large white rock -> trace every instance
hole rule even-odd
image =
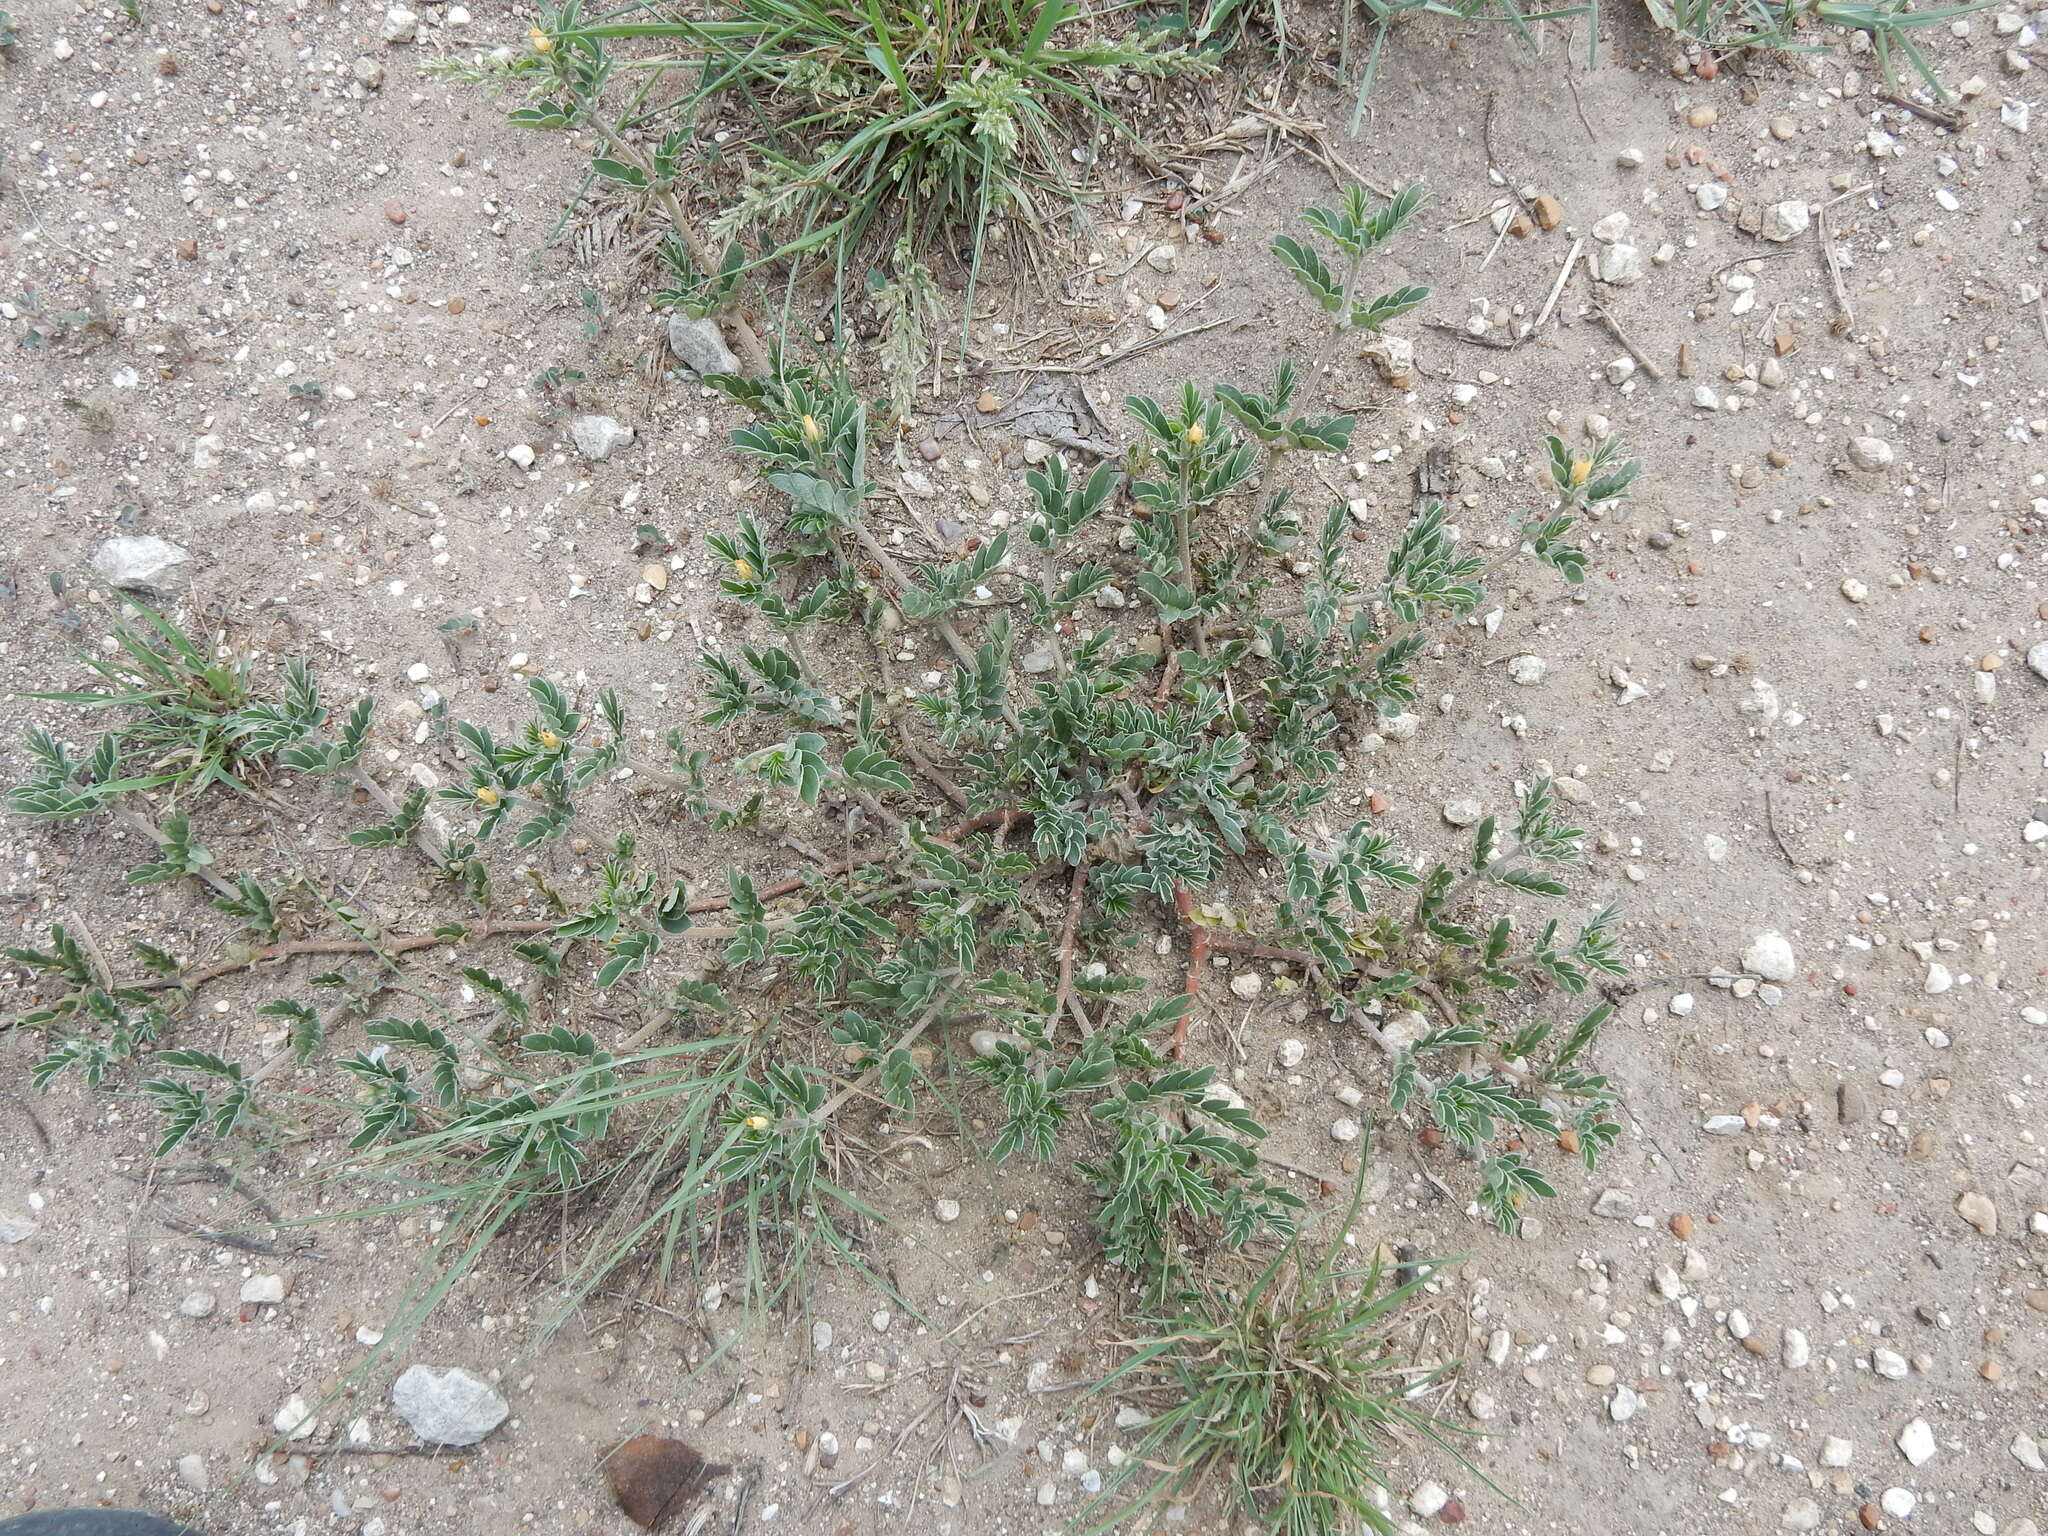
[[[392,1389],[393,1404],[402,1418],[428,1443],[461,1446],[477,1443],[496,1429],[510,1413],[509,1405],[490,1385],[460,1368],[438,1368],[416,1363],[399,1376]]]
[[[1790,241],[1806,231],[1810,223],[1810,215],[1806,202],[1794,200],[1769,206],[1763,212],[1760,231],[1762,239],[1780,243]]]
[[[680,362],[696,373],[736,374],[740,372],[740,361],[730,350],[716,321],[708,319],[695,319],[679,314],[671,317],[668,326],[669,346]]]
[[[604,461],[616,447],[632,444],[636,432],[608,415],[591,414],[577,417],[571,424],[572,437],[579,451],[590,461]]]
[[[1797,961],[1792,946],[1779,932],[1772,930],[1757,935],[1743,954],[1743,966],[1746,971],[1772,982],[1789,983],[1797,978]]]
[[[94,570],[113,586],[124,589],[145,586],[155,577],[171,567],[189,561],[191,557],[187,551],[154,535],[116,537],[105,541],[89,560]]]

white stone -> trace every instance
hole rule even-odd
[[[1924,1466],[1934,1458],[1937,1452],[1935,1437],[1926,1419],[1914,1418],[1900,1431],[1896,1443],[1908,1462],[1916,1468]]]
[[[400,44],[412,42],[416,38],[419,18],[414,12],[403,7],[394,6],[386,12],[379,29],[379,37],[387,43]]]
[[[1609,1416],[1615,1423],[1624,1423],[1633,1418],[1640,1407],[1640,1397],[1633,1389],[1625,1385],[1616,1386],[1608,1407]]]
[[[1853,1441],[1833,1435],[1825,1437],[1820,1454],[1820,1465],[1826,1468],[1839,1469],[1848,1467],[1853,1459],[1854,1449]]]
[[[525,443],[517,443],[506,449],[506,457],[522,469],[531,469],[536,459],[535,449]]]
[[[1596,275],[1600,281],[1616,286],[1630,286],[1640,281],[1644,275],[1644,259],[1639,247],[1625,242],[1603,247],[1598,253],[1595,260]]]
[[[1695,1008],[1694,994],[1682,992],[1672,997],[1667,1006],[1673,1016],[1682,1018],[1691,1016]]]
[[[1697,206],[1704,212],[1716,211],[1727,203],[1729,196],[1729,188],[1716,180],[1696,185],[1693,190]]]
[[[1280,1065],[1285,1069],[1291,1070],[1300,1066],[1305,1058],[1307,1051],[1307,1044],[1299,1039],[1290,1037],[1281,1041],[1277,1054]]]
[[[1625,212],[1615,211],[1604,216],[1594,223],[1590,232],[1594,239],[1604,244],[1613,244],[1619,242],[1629,229],[1630,218]]]
[[[1409,1497],[1409,1507],[1419,1517],[1429,1519],[1440,1513],[1449,1502],[1450,1495],[1441,1485],[1433,1481],[1425,1481],[1417,1486]]]
[[[1904,1357],[1894,1351],[1879,1347],[1872,1349],[1871,1367],[1875,1375],[1889,1379],[1904,1379],[1909,1373],[1910,1367]]]
[[[1880,1496],[1880,1506],[1884,1512],[1897,1519],[1909,1519],[1917,1506],[1917,1496],[1911,1491],[1902,1487],[1889,1487]]]
[[[1618,386],[1628,381],[1636,373],[1637,365],[1631,356],[1622,356],[1611,360],[1605,366],[1605,375],[1610,384]]]
[[[1781,1332],[1781,1363],[1788,1369],[1805,1369],[1811,1361],[1811,1349],[1809,1341],[1804,1332],[1796,1328],[1786,1327]]]
[[[289,1440],[300,1440],[312,1435],[318,1427],[318,1421],[312,1410],[299,1395],[292,1395],[275,1414],[272,1421],[274,1429]]]
[[[1789,983],[1797,978],[1797,960],[1791,944],[1777,930],[1769,930],[1754,937],[1743,955],[1743,969],[1770,982]]]
[[[391,1394],[396,1410],[423,1440],[433,1445],[471,1445],[485,1438],[509,1416],[510,1405],[487,1383],[459,1367],[441,1368],[415,1363],[395,1381]]]
[[[1332,1122],[1330,1129],[1330,1135],[1333,1140],[1340,1143],[1356,1142],[1361,1134],[1361,1127],[1357,1121],[1347,1118],[1340,1118]]]
[[[1264,978],[1255,971],[1240,971],[1232,976],[1229,984],[1232,994],[1239,999],[1248,1001],[1259,996],[1263,990]]]
[[[284,1276],[277,1274],[258,1274],[245,1281],[240,1290],[240,1298],[245,1304],[278,1304],[284,1300],[288,1288]]]
[[[1938,962],[1928,964],[1922,988],[1927,994],[1938,995],[1948,992],[1954,984],[1954,975],[1948,967]]]
[[[1455,827],[1464,827],[1476,824],[1484,815],[1484,808],[1477,799],[1462,798],[1447,802],[1442,808],[1442,814],[1446,822]]]
[[[590,414],[577,417],[571,424],[571,434],[577,448],[589,460],[602,462],[617,447],[631,444],[635,438],[635,431],[607,415]]]
[[[202,1290],[195,1290],[187,1294],[179,1303],[179,1312],[181,1316],[192,1319],[201,1319],[211,1316],[217,1310],[218,1300],[214,1292]]]
[[[1146,253],[1145,262],[1152,270],[1162,273],[1171,273],[1177,269],[1177,251],[1171,244],[1158,244]]]
[[[210,1491],[211,1484],[204,1457],[195,1452],[180,1457],[176,1464],[176,1471],[180,1480],[187,1488],[202,1494]]]
[[[1853,467],[1868,472],[1876,472],[1887,468],[1894,462],[1894,453],[1891,447],[1885,440],[1870,436],[1859,436],[1850,440],[1847,446],[1847,455]]]
[[[1509,659],[1507,669],[1510,680],[1520,686],[1535,686],[1541,683],[1547,674],[1547,661],[1542,657],[1532,654],[1520,654]]]
[[[1764,210],[1760,230],[1762,239],[1780,243],[1790,241],[1806,231],[1812,221],[1806,202],[1794,200],[1771,205]]]
[[[1787,1504],[1780,1515],[1779,1529],[1791,1532],[1812,1532],[1818,1528],[1822,1517],[1822,1513],[1818,1502],[1810,1497],[1801,1497]]]
[[[0,1244],[13,1245],[24,1242],[39,1229],[34,1221],[0,1211]]]
[[[950,1224],[958,1220],[962,1212],[962,1207],[957,1200],[943,1198],[936,1201],[934,1207],[935,1218],[942,1224]]]
[[[124,590],[147,586],[155,577],[171,567],[192,559],[186,550],[154,535],[114,537],[103,542],[89,560],[96,572],[111,585]]]
[[[1843,579],[1840,588],[1842,595],[1850,602],[1860,604],[1869,596],[1869,589],[1865,583],[1852,577]]]

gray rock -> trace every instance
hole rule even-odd
[[[1796,979],[1797,971],[1796,956],[1789,942],[1778,932],[1772,929],[1756,936],[1743,954],[1743,966],[1745,970],[1768,981],[1789,983]]]
[[[393,1404],[402,1418],[429,1444],[472,1445],[493,1432],[510,1413],[509,1404],[488,1384],[460,1368],[438,1368],[416,1363],[399,1376],[392,1389]]]
[[[1601,1191],[1592,1208],[1594,1214],[1614,1220],[1629,1221],[1636,1215],[1637,1203],[1632,1193],[1611,1187]]]
[[[1914,1418],[1900,1431],[1896,1443],[1908,1462],[1916,1468],[1924,1466],[1934,1458],[1938,1450],[1933,1432],[1925,1418]]]
[[[1455,827],[1466,827],[1476,824],[1484,814],[1484,808],[1477,799],[1463,798],[1446,802],[1442,809],[1442,814],[1446,822]]]
[[[635,431],[609,416],[592,414],[578,417],[571,423],[571,435],[578,449],[587,459],[602,462],[617,447],[630,444],[635,440]]]
[[[1600,281],[1617,286],[1629,286],[1641,281],[1645,271],[1643,256],[1639,247],[1623,242],[1601,248],[1595,257],[1596,274]]]
[[[283,1301],[288,1290],[288,1285],[284,1276],[278,1274],[262,1275],[251,1276],[241,1287],[240,1295],[242,1302],[254,1304],[277,1304]]]
[[[191,1490],[202,1494],[210,1491],[210,1480],[204,1457],[196,1452],[181,1456],[175,1465],[179,1479]]]
[[[1026,674],[1042,674],[1051,672],[1056,664],[1056,656],[1050,641],[1046,641],[1026,652],[1018,664]]]
[[[739,360],[727,345],[716,321],[709,319],[695,319],[682,315],[674,315],[669,319],[668,342],[677,359],[696,374],[737,374],[740,370]]]
[[[90,563],[96,572],[112,585],[123,590],[145,587],[158,575],[173,566],[187,562],[192,558],[187,551],[154,535],[116,537],[105,541],[91,558]]]
[[[2036,643],[2029,648],[2026,657],[2028,668],[2040,678],[2048,682],[2048,639]]]
[[[398,44],[410,43],[416,38],[419,19],[415,13],[403,7],[394,6],[387,10],[379,29],[379,37],[387,43]]]
[[[0,1244],[14,1245],[24,1242],[38,1230],[37,1223],[0,1211]]]
[[[1891,447],[1884,439],[1868,436],[1851,438],[1847,446],[1847,455],[1851,463],[1856,469],[1868,472],[1882,471],[1893,463],[1894,453]]]
[[[1810,223],[1810,216],[1806,203],[1795,200],[1769,206],[1764,211],[1759,232],[1763,239],[1779,243],[1790,241],[1806,231]]]
[[[217,1296],[212,1291],[196,1290],[187,1294],[181,1301],[178,1309],[181,1316],[193,1319],[203,1319],[214,1314],[218,1305]]]

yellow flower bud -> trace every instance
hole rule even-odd
[[[1199,424],[1195,424],[1185,430],[1184,439],[1187,444],[1194,447],[1200,447],[1206,439],[1205,429]]]
[[[539,741],[544,748],[551,751],[560,747],[561,739],[553,730],[543,729],[539,733]]]
[[[544,31],[536,27],[529,30],[529,35],[531,46],[534,52],[544,55],[553,51],[555,45],[553,41]]]
[[[749,1130],[757,1132],[766,1131],[772,1125],[769,1117],[759,1114],[748,1115],[744,1123]]]
[[[1571,473],[1571,486],[1576,487],[1582,485],[1587,478],[1590,470],[1590,460],[1583,458],[1578,458],[1573,461]]]
[[[476,803],[488,807],[497,805],[501,798],[498,791],[488,786],[479,787],[474,796]]]
[[[823,428],[813,415],[805,414],[801,420],[801,428],[804,439],[814,445],[822,441],[823,435]]]
[[[752,580],[757,572],[748,560],[738,559],[733,562],[733,569],[741,580]]]

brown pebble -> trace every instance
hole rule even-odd
[[[402,204],[397,199],[390,199],[383,202],[382,209],[384,215],[392,224],[402,226],[407,222],[408,215]]]
[[[1681,1241],[1689,1241],[1695,1229],[1694,1220],[1689,1214],[1681,1211],[1673,1213],[1668,1219],[1669,1230]]]
[[[1774,335],[1773,342],[1774,350],[1777,356],[1782,357],[1789,355],[1796,350],[1797,342],[1794,333],[1787,331],[1779,331]]]
[[[1159,290],[1155,295],[1155,302],[1163,309],[1170,312],[1178,309],[1183,301],[1183,296],[1177,289]]]
[[[2037,1312],[2048,1313],[2048,1287],[2029,1291],[2026,1298],[2029,1307]]]
[[[466,299],[458,296],[450,299],[446,306],[448,313],[452,315],[460,315],[466,311]]]
[[[1555,230],[1562,222],[1564,217],[1563,204],[1553,195],[1545,194],[1536,198],[1531,205],[1531,211],[1539,227],[1545,231]]]
[[[1694,370],[1694,355],[1691,343],[1680,343],[1677,355],[1676,371],[1679,378],[1686,378],[1693,376]]]
[[[1461,1524],[1468,1518],[1465,1507],[1460,1499],[1452,1497],[1443,1505],[1438,1517],[1446,1524]]]
[[[1866,1530],[1875,1531],[1879,1528],[1879,1509],[1875,1503],[1866,1501],[1859,1510],[1859,1521]]]
[[[1781,450],[1771,450],[1767,455],[1768,462],[1775,468],[1783,469],[1789,465],[1789,455]]]
[[[1867,1105],[1861,1088],[1853,1082],[1845,1081],[1838,1085],[1837,1096],[1838,1119],[1844,1124],[1857,1124],[1867,1117]]]
[[[977,409],[984,414],[991,414],[997,411],[1002,403],[1000,398],[994,392],[983,390],[977,398]]]
[[[1212,225],[1204,227],[1202,231],[1203,238],[1208,244],[1219,245],[1225,241],[1226,237],[1222,230]]]
[[[1921,1131],[1914,1134],[1908,1144],[1908,1154],[1910,1159],[1917,1162],[1924,1162],[1931,1159],[1936,1148],[1935,1138],[1928,1131]]]
[[[195,261],[198,257],[198,249],[196,240],[188,238],[177,242],[175,248],[176,254],[180,260]]]
[[[1509,220],[1508,233],[1518,239],[1524,239],[1534,232],[1535,226],[1527,216],[1518,212]]]
[[[1714,126],[1718,120],[1718,109],[1710,105],[1704,105],[1693,108],[1688,114],[1687,121],[1689,126],[1695,129],[1704,129]]]
[[[1373,791],[1368,797],[1368,809],[1374,814],[1384,814],[1389,807],[1391,802],[1383,792]]]
[[[940,444],[934,439],[927,438],[920,441],[918,445],[918,452],[925,461],[930,462],[938,460],[941,456],[943,451]]]
[[[1759,1336],[1751,1334],[1740,1341],[1743,1350],[1756,1356],[1763,1356],[1766,1352],[1766,1347]]]
[[[1998,1382],[2002,1377],[2002,1367],[1996,1359],[1986,1359],[1979,1368],[1979,1376],[1987,1382]]]

